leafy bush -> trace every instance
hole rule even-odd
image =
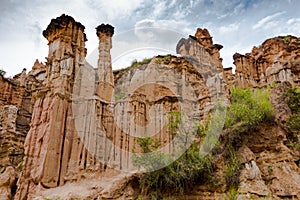
[[[300,131],[300,115],[298,114],[293,114],[287,119],[286,124],[290,130],[295,131]]]
[[[227,186],[227,188],[231,189],[233,188],[237,188],[239,183],[239,179],[241,164],[238,159],[233,149],[231,148],[229,148],[229,159],[226,165],[225,170],[225,178]]]
[[[227,194],[228,198],[228,200],[236,200],[238,197],[238,192],[237,188],[230,188]]]
[[[172,111],[168,116],[168,133],[173,136],[177,134],[178,129],[182,120],[182,113],[179,111]]]
[[[236,128],[243,127],[249,127],[253,125],[256,125],[265,120],[272,120],[274,116],[274,110],[271,103],[269,99],[269,91],[266,89],[258,89],[253,91],[249,89],[244,89],[237,87],[233,87],[231,90],[231,104],[228,109],[226,118],[225,122],[225,126],[228,128],[235,126]]]
[[[274,121],[274,109],[269,99],[270,93],[268,89],[258,89],[252,90],[248,89],[244,89],[237,87],[231,88],[231,103],[227,110],[225,123],[225,127],[229,128],[230,134],[228,134],[228,139],[226,148],[228,152],[228,156],[227,161],[225,168],[224,175],[226,182],[228,193],[228,199],[237,199],[238,193],[239,178],[240,174],[241,164],[236,155],[235,150],[236,145],[240,144],[239,139],[240,141],[241,134],[236,133],[242,133],[246,131],[251,127],[259,124],[264,121]]]
[[[293,142],[286,145],[290,147],[291,147],[295,149],[300,150],[300,142]]]
[[[294,113],[300,112],[300,88],[298,87],[292,87],[294,88],[289,88],[287,92],[283,95],[286,97],[287,103],[293,114]]]
[[[171,59],[171,55],[169,54],[163,57],[156,57],[156,59],[159,64],[164,63],[168,64],[169,62],[170,64]]]
[[[194,185],[205,179],[213,180],[213,172],[212,155],[210,154],[202,158],[199,155],[199,150],[198,145],[194,143],[180,158],[173,162],[169,165],[161,169],[154,171],[146,173],[143,176],[140,180],[141,187],[147,191],[152,191],[157,190],[158,187],[160,191],[171,191],[175,193],[182,193]],[[157,151],[159,153],[151,154],[147,155],[148,158],[136,157],[133,164],[136,166],[142,166],[150,170],[154,169],[161,164],[165,164],[172,161],[170,155]],[[142,154],[142,156],[146,154]]]
[[[298,87],[292,87],[294,88],[289,88],[287,92],[284,94],[287,103],[292,112],[292,115],[290,115],[286,122],[287,127],[291,130],[294,131],[299,131],[300,129],[300,88]]]
[[[208,180],[212,183],[214,183],[213,172],[214,167],[212,163],[212,156],[210,153],[204,157],[199,156],[201,150],[198,143],[194,142],[181,157],[174,161],[172,159],[172,155],[166,154],[157,150],[160,145],[160,141],[149,137],[136,139],[138,143],[144,153],[154,152],[153,153],[136,155],[133,158],[133,165],[136,166],[141,167],[152,172],[144,173],[140,181],[140,185],[146,194],[151,195],[151,192],[159,190],[162,194],[166,194],[167,191],[174,193],[182,193],[194,185],[204,180]],[[170,113],[169,118],[169,134],[174,136],[175,132],[179,130],[179,125],[182,121],[182,116],[180,112],[175,111]],[[199,132],[204,130],[202,126],[198,125],[198,129],[192,134],[206,135]],[[153,171],[157,166],[161,166],[163,164],[167,167],[154,171]],[[172,163],[167,166],[168,163]]]
[[[147,64],[153,59],[151,58],[145,58],[141,61],[137,61],[136,59],[132,61],[130,68],[134,68],[143,64]]]
[[[283,37],[283,41],[286,43],[290,43],[291,39],[291,37],[292,36],[288,35]]]

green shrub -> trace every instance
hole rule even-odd
[[[249,89],[244,89],[237,87],[233,87],[231,90],[231,104],[228,109],[226,118],[225,122],[225,126],[228,128],[235,126],[236,128],[241,127],[249,127],[253,125],[256,125],[265,120],[272,120],[274,116],[274,110],[271,103],[269,99],[269,91],[266,89],[258,89],[253,91]]]
[[[244,89],[237,87],[232,87],[231,90],[231,95],[230,97],[231,103],[227,110],[225,123],[225,127],[229,129],[228,139],[227,144],[227,149],[229,153],[229,157],[225,169],[224,174],[228,191],[229,191],[229,194],[234,194],[233,190],[238,188],[241,164],[238,159],[234,150],[234,145],[239,145],[239,141],[237,140],[240,136],[239,132],[240,133],[247,131],[250,127],[255,126],[264,121],[270,121],[274,119],[274,110],[272,105],[269,99],[269,89],[255,89],[257,90]],[[230,195],[234,197],[228,199],[235,199],[234,195]]]
[[[213,172],[212,155],[210,154],[206,156],[201,158],[199,155],[200,152],[197,144],[193,144],[180,158],[173,162],[172,162],[170,155],[157,151],[157,153],[147,155],[147,157],[136,157],[133,164],[136,166],[142,166],[148,170],[152,170],[161,165],[162,164],[171,163],[171,164],[161,169],[154,171],[146,173],[143,176],[140,180],[140,186],[150,192],[156,190],[158,187],[160,191],[171,191],[175,193],[182,193],[188,189],[192,186],[206,179],[213,180]],[[141,154],[142,156],[146,154]],[[214,181],[209,181],[212,183]]]
[[[293,131],[300,131],[300,114],[293,114],[287,119],[286,124],[289,129]]]
[[[225,170],[225,178],[227,186],[227,188],[231,189],[232,188],[237,188],[239,183],[239,179],[241,164],[238,159],[233,149],[231,148],[229,148],[229,159],[226,165]]]
[[[291,37],[292,36],[288,35],[283,37],[283,41],[286,43],[290,43],[291,39]]]
[[[141,61],[137,61],[136,59],[132,61],[130,68],[134,68],[143,64],[147,64],[153,59],[151,58],[145,58]]]
[[[141,148],[143,152],[147,153],[152,152],[151,154],[141,154],[133,156],[133,166],[141,167],[152,172],[144,173],[140,181],[141,188],[150,196],[155,191],[159,190],[160,194],[166,194],[167,191],[174,193],[182,193],[187,190],[192,186],[204,180],[209,180],[209,183],[215,183],[213,176],[213,171],[214,167],[212,163],[212,156],[210,153],[204,157],[200,157],[200,151],[199,144],[195,142],[176,160],[174,161],[171,155],[158,151],[161,141],[148,137],[137,139],[137,143]],[[179,126],[182,121],[182,113],[175,111],[170,113],[168,117],[169,121],[169,134],[174,136],[179,129]],[[199,125],[193,134],[206,135],[199,132],[204,131],[203,126]],[[154,171],[157,167],[164,165],[165,167]]]
[[[182,120],[182,113],[179,111],[171,111],[168,116],[168,133],[173,136],[177,134],[177,132]]]
[[[139,196],[134,197],[134,200],[143,200],[143,196],[141,195],[137,195]]]
[[[118,92],[120,93],[115,93],[114,97],[115,95],[115,101],[117,101],[125,97],[125,93],[123,92]]]
[[[286,125],[290,130],[295,131],[299,131],[300,129],[300,88],[298,87],[292,87],[294,88],[289,88],[285,94],[284,92],[284,96],[288,105],[292,112],[292,115],[290,115],[286,122]]]
[[[290,147],[291,147],[295,149],[300,150],[300,142],[293,142],[286,145]]]
[[[289,88],[287,92],[283,95],[286,97],[287,103],[293,114],[294,113],[300,112],[300,88],[298,87],[292,87],[294,88]]]
[[[156,59],[159,64],[164,63],[168,64],[169,62],[170,64],[171,59],[171,55],[169,54],[163,57],[156,57]]]
[[[168,55],[164,57],[163,60],[165,63],[169,63],[171,60],[171,55]]]
[[[227,194],[228,198],[228,200],[236,200],[238,197],[238,192],[237,188],[230,188]]]

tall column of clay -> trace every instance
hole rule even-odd
[[[18,183],[18,189],[15,199],[31,199],[33,194],[37,191],[39,187],[51,188],[63,184],[68,165],[68,160],[69,152],[72,148],[72,141],[74,137],[74,125],[72,125],[72,120],[71,98],[75,76],[79,69],[80,64],[83,63],[86,53],[85,45],[86,37],[84,33],[85,27],[71,17],[64,14],[56,19],[52,19],[46,30],[43,31],[43,36],[48,40],[49,52],[46,65],[47,69],[47,76],[42,89],[34,95],[35,101],[30,128],[25,143],[25,158],[21,177]]]
[[[114,80],[113,76],[112,67],[111,56],[110,51],[112,47],[112,37],[114,33],[114,27],[108,24],[102,24],[96,27],[96,33],[98,37],[99,41],[99,47],[98,45],[99,54],[97,70],[96,87],[96,96],[100,99],[97,102],[97,108],[98,118],[97,120],[99,124],[102,131],[101,133],[105,135],[97,141],[97,145],[101,148],[97,152],[97,156],[100,162],[105,165],[109,162],[111,151],[111,142],[113,138],[114,133]],[[101,135],[100,133],[97,134]]]
[[[114,94],[114,83],[112,69],[111,57],[110,50],[112,47],[112,37],[114,33],[114,27],[108,24],[102,24],[97,27],[96,28],[96,32],[99,39],[99,48],[98,46],[99,52],[98,67],[97,72],[99,79],[98,88],[97,86],[96,94],[102,100],[105,102],[109,103],[113,102],[114,98],[113,96]]]

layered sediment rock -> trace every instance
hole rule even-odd
[[[4,184],[7,188],[5,194],[16,191],[11,191],[11,187],[15,187],[16,180],[18,179],[23,166],[24,148],[24,143],[26,135],[29,130],[33,106],[33,100],[32,95],[34,91],[40,87],[45,71],[44,69],[40,69],[39,73],[34,73],[38,69],[34,69],[28,73],[24,70],[13,78],[5,78],[0,75],[0,87],[1,91],[0,96],[0,164],[0,173],[5,172],[1,175],[0,182]],[[2,196],[1,199],[10,199],[11,193],[7,196]],[[3,179],[7,176],[11,176],[8,182]],[[38,63],[41,67],[42,63]],[[9,169],[9,171],[5,171]]]
[[[271,89],[271,101],[275,109],[275,118],[276,124],[266,123],[262,124],[249,134],[243,136],[243,142],[247,145],[243,145],[239,150],[239,158],[243,166],[240,177],[239,193],[241,198],[248,198],[269,197],[273,199],[290,198],[300,199],[300,167],[299,169],[300,154],[297,150],[289,146],[288,138],[291,134],[284,125],[286,119],[290,114],[290,110],[283,98],[282,94],[288,90],[291,86],[291,84],[287,82],[280,83]]]
[[[82,179],[99,178],[101,173],[106,169],[105,162],[106,164],[110,154],[105,135],[112,133],[113,113],[111,104],[114,85],[113,80],[110,55],[111,43],[111,38],[113,34],[113,27],[106,25],[97,27],[97,34],[99,37],[99,64],[97,69],[92,68],[85,60],[86,52],[85,45],[86,37],[84,33],[84,26],[77,22],[72,17],[65,15],[52,20],[43,34],[49,42],[49,52],[46,65],[47,72],[43,86],[35,94],[35,101],[31,125],[25,143],[25,160],[21,178],[18,182],[18,190],[15,199],[30,199],[41,194],[45,188],[52,188],[61,186],[68,182],[79,181]],[[39,64],[35,63],[35,68],[39,68]]]
[[[168,153],[172,153],[174,148],[172,144],[173,137],[168,132],[168,117],[171,112],[180,111],[187,117],[192,120],[199,120],[204,118],[208,111],[213,97],[208,86],[205,79],[198,70],[197,66],[194,66],[184,59],[169,55],[164,56],[159,56],[155,57],[148,62],[136,67],[126,69],[115,72],[116,81],[115,90],[116,99],[115,108],[115,115],[116,130],[113,137],[115,144],[112,151],[117,153],[111,157],[113,162],[122,164],[121,168],[132,169],[132,150],[139,148],[136,142],[136,138],[148,136],[161,140],[163,146],[161,150]]]
[[[96,94],[100,97],[102,101],[109,102],[110,104],[113,100],[114,86],[114,81],[113,77],[111,59],[110,50],[112,47],[112,37],[114,33],[114,27],[108,24],[101,24],[96,28],[97,32],[96,32],[99,39],[99,57],[98,62],[97,75],[99,78],[99,80],[96,80],[98,83]]]
[[[25,143],[25,155],[24,166],[21,177],[18,182],[18,189],[16,199],[22,199],[31,198],[31,194],[37,186],[42,186],[48,188],[57,186],[63,184],[65,180],[79,178],[81,175],[78,170],[70,173],[72,167],[80,168],[80,156],[85,163],[85,157],[80,154],[73,155],[74,151],[85,152],[87,151],[80,149],[80,139],[76,140],[76,137],[72,123],[72,116],[70,100],[71,98],[75,76],[79,69],[79,66],[84,63],[84,58],[86,54],[85,44],[86,38],[84,31],[84,26],[77,22],[71,17],[63,14],[62,16],[52,20],[47,28],[43,33],[49,42],[49,52],[46,65],[47,73],[42,87],[34,95],[35,100],[32,118],[29,131]],[[41,68],[37,62],[35,65],[36,71]],[[77,148],[71,148],[75,143]]]
[[[11,188],[15,185],[16,173],[13,167],[11,166],[8,166],[4,172],[0,174],[0,199],[5,200],[9,200],[13,198]]]
[[[300,39],[296,37],[292,36],[284,36],[286,37],[279,36],[281,37],[272,38],[265,41],[261,46],[257,47],[253,47],[252,52],[245,55],[243,55],[236,53],[233,57],[236,68],[235,81],[236,85],[243,87],[260,87],[272,84],[272,82],[282,82],[286,81],[291,83],[293,85],[299,85],[300,63]]]
[[[222,60],[220,56],[219,50],[222,49],[222,46],[217,44],[213,44],[213,41],[207,29],[202,29],[198,28],[195,36],[191,36],[187,39],[181,39],[178,43],[176,47],[176,52],[184,57],[184,59],[188,61],[192,65],[197,67],[197,70],[205,80],[210,89],[211,89],[210,94],[215,98],[219,98],[225,95],[226,91],[226,86],[225,79],[223,71]]]
[[[137,149],[136,138],[150,134],[162,140],[167,152],[172,152],[172,138],[167,133],[168,113],[177,110],[185,111],[188,116],[196,120],[203,119],[208,112],[213,109],[212,101],[223,95],[224,84],[222,72],[211,54],[196,40],[192,45],[198,53],[189,57],[197,62],[168,55],[155,57],[148,63],[137,68],[129,69],[127,74],[116,75],[117,81],[113,77],[110,52],[112,46],[111,40],[114,30],[113,26],[102,24],[95,29],[99,40],[99,56],[98,65],[96,70],[85,61],[86,50],[84,44],[86,37],[84,33],[84,26],[69,16],[63,15],[51,21],[51,22],[43,34],[49,42],[49,52],[46,65],[46,74],[43,86],[34,93],[35,103],[29,132],[25,144],[25,160],[21,178],[18,182],[18,188],[16,199],[32,198],[41,195],[46,188],[53,188],[64,185],[69,182],[100,177],[107,175],[111,167],[120,170],[133,170],[131,153],[133,149]],[[120,93],[125,95],[114,102],[114,86],[115,82]],[[30,73],[37,75],[43,68],[37,60],[34,66],[35,72]],[[188,56],[190,51],[182,54]]]
[[[126,172],[137,172],[132,162],[133,151],[141,151],[136,141],[139,137],[151,136],[162,141],[162,150],[168,153],[174,153],[176,148],[174,137],[168,133],[169,114],[175,111],[182,111],[189,127],[194,121],[200,122],[208,117],[210,112],[214,110],[214,102],[226,101],[229,87],[233,84],[244,87],[260,87],[276,82],[288,81],[292,85],[299,84],[300,65],[299,54],[299,39],[291,36],[274,38],[266,41],[261,47],[253,49],[252,53],[244,55],[235,54],[236,74],[232,75],[232,69],[223,69],[219,51],[223,46],[214,43],[207,29],[197,29],[195,36],[180,40],[176,48],[177,52],[180,56],[165,55],[152,58],[135,66],[113,72],[110,53],[114,28],[107,24],[102,24],[95,29],[99,40],[99,57],[96,69],[85,61],[86,52],[84,26],[69,16],[63,15],[51,21],[43,35],[48,40],[49,50],[46,67],[37,60],[29,74],[25,70],[11,79],[6,79],[0,76],[0,110],[1,133],[0,138],[1,161],[0,188],[3,199],[12,197],[10,189],[15,183],[14,171],[19,172],[23,166],[15,199],[27,199],[60,198],[64,199],[81,198],[126,199],[138,194],[138,177]],[[243,137],[243,145],[238,148],[238,157],[242,164],[242,170],[239,191],[243,198],[269,197],[299,197],[299,153],[288,148],[285,143],[286,134],[283,123],[289,115],[289,107],[283,102],[281,94],[288,88],[279,86],[272,93],[271,99],[275,107],[276,124],[261,124],[254,131]],[[226,190],[224,184],[218,188],[211,188],[207,185],[198,186],[185,198],[226,198]],[[220,157],[217,164],[217,173],[222,175],[225,167],[225,158]],[[22,145],[26,135],[25,152]],[[289,177],[290,183],[285,181],[285,177]]]
[[[184,56],[194,57],[194,59],[196,58],[202,64],[210,66],[210,70],[213,70],[213,74],[215,70],[223,71],[222,60],[222,59],[219,52],[223,47],[222,45],[218,44],[214,44],[211,36],[207,29],[204,29],[198,28],[195,34],[195,37],[190,35],[188,39],[181,39],[178,43],[176,48],[176,52]]]

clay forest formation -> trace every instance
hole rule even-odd
[[[159,55],[139,61],[135,61],[127,68],[113,70],[111,55],[115,27],[108,24],[101,24],[96,27],[96,37],[98,37],[98,66],[93,66],[86,61],[87,50],[84,45],[87,40],[84,25],[67,15],[63,14],[51,21],[42,34],[48,42],[49,49],[45,64],[36,60],[30,71],[25,70],[11,78],[6,77],[4,70],[0,71],[0,200],[53,199],[182,199],[300,199],[300,37],[289,35],[270,38],[244,55],[237,53],[233,54],[235,73],[232,68],[224,68],[220,54],[223,45],[213,43],[212,37],[206,28],[198,28],[195,34],[179,40],[176,47],[176,55]]]

